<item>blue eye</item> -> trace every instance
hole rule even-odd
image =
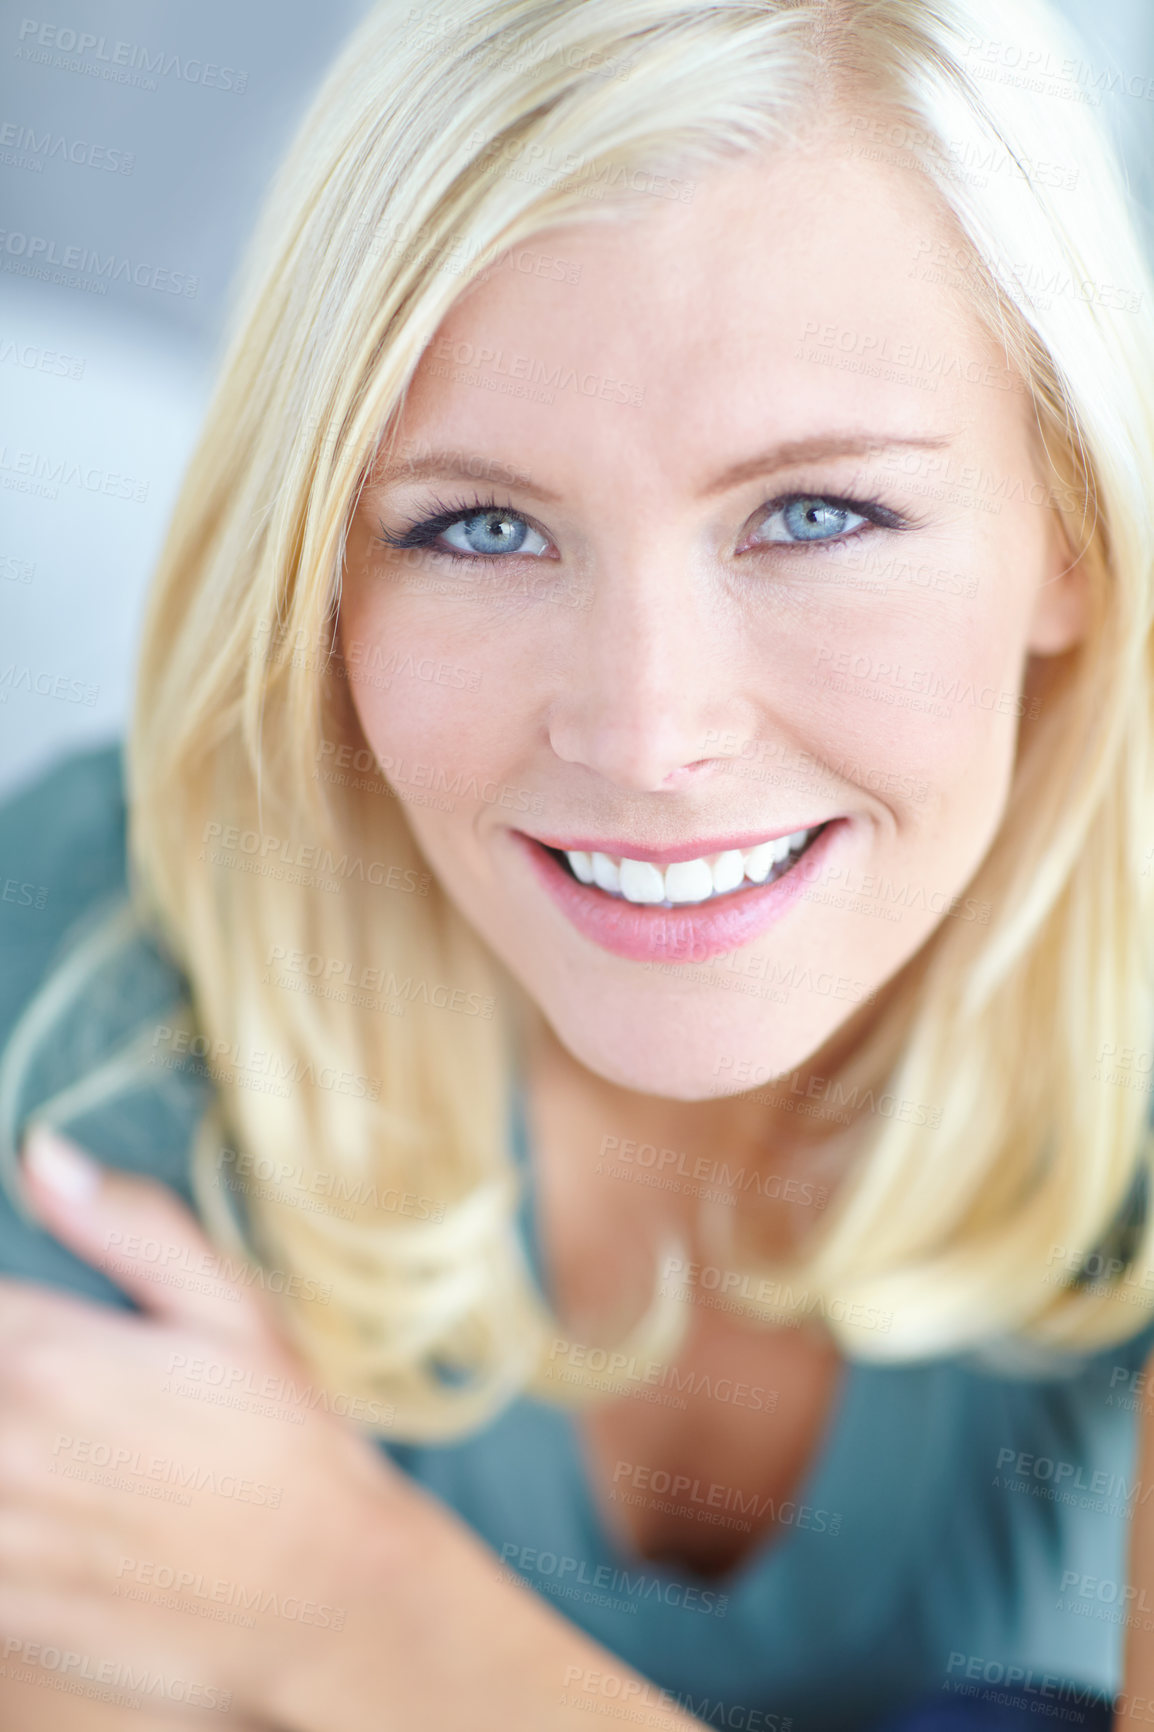
[[[848,504],[819,496],[800,496],[778,504],[763,521],[765,532],[759,539],[772,544],[809,543],[833,540],[851,533],[868,520],[864,513],[853,510]]]
[[[506,511],[489,509],[463,517],[445,527],[441,532],[442,538],[454,552],[468,555],[489,556],[519,553],[539,554],[547,545],[543,537],[522,519]]]
[[[401,532],[389,532],[382,523],[380,539],[385,545],[396,549],[423,548],[447,558],[477,562],[517,554],[538,556],[546,551],[549,545],[544,536],[515,512],[492,501],[448,504],[433,516],[411,525]]]
[[[446,502],[437,513],[398,531],[390,531],[381,523],[379,540],[392,549],[423,548],[444,558],[477,563],[520,554],[536,558],[548,553],[549,539],[516,512],[491,498]],[[906,521],[886,507],[876,503],[817,495],[796,495],[764,505],[758,533],[751,546],[801,546],[836,542],[851,539],[863,525],[895,530],[907,527]]]

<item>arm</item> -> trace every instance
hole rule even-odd
[[[286,1350],[258,1293],[231,1283],[191,1215],[162,1185],[93,1167],[57,1158],[55,1184],[47,1164],[30,1172],[30,1191],[40,1219],[74,1251],[99,1265],[113,1230],[119,1248],[111,1273],[145,1310],[130,1316],[28,1283],[0,1279],[0,1666],[19,1667],[31,1701],[85,1700],[94,1730],[106,1689],[126,1693],[124,1722],[147,1727],[171,1711],[208,1724],[263,1727],[268,1732],[436,1732],[458,1723],[480,1732],[588,1732],[589,1716],[607,1696],[662,1732],[683,1732],[698,1724],[509,1575],[468,1527],[310,1396],[309,1372]],[[157,1280],[158,1270],[214,1270],[185,1283]]]
[[[477,1732],[587,1732],[598,1708],[630,1709],[627,1718],[663,1732],[686,1732],[701,1725],[665,1694],[565,1620],[522,1583],[511,1581],[491,1552],[453,1514],[425,1499],[418,1489],[402,1541],[392,1532],[350,1592],[349,1642],[283,1676],[266,1700],[266,1711],[283,1732],[379,1732],[383,1726],[417,1732],[442,1732],[445,1725],[466,1724]]]

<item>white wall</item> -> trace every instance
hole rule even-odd
[[[0,791],[70,747],[116,736],[124,725],[143,595],[212,379],[231,271],[265,184],[327,62],[363,11],[366,0],[195,0],[71,0],[59,8],[25,0],[0,22]],[[37,263],[83,248],[117,260],[110,284],[61,265],[56,283],[25,274],[33,236],[41,241]],[[60,52],[85,35],[94,39],[82,51]]]

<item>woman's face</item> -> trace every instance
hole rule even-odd
[[[624,1087],[684,1100],[740,1091],[805,1063],[913,956],[945,918],[986,921],[993,912],[966,891],[1005,814],[1020,716],[1029,711],[1028,658],[1067,650],[1082,631],[1082,574],[1071,566],[1031,436],[1031,404],[971,311],[963,246],[921,177],[900,167],[862,162],[829,134],[823,143],[714,170],[686,203],[659,198],[629,223],[557,229],[514,251],[460,301],[423,358],[404,410],[397,452],[369,478],[350,535],[340,630],[359,722],[442,885],[584,1066]]]

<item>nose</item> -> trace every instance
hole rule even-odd
[[[691,771],[719,754],[710,744],[738,725],[737,667],[723,623],[724,604],[703,573],[691,571],[683,550],[662,557],[640,557],[593,576],[591,599],[570,642],[571,653],[548,711],[548,732],[552,749],[563,762],[577,764],[628,791],[655,791],[680,787]]]

